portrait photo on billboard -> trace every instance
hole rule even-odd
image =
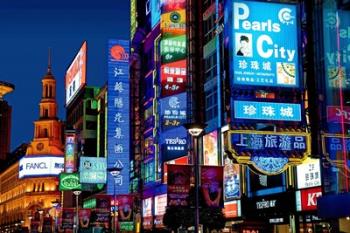
[[[218,149],[217,144],[218,136],[217,131],[213,131],[203,136],[203,161],[204,165],[210,165],[217,166],[219,161],[218,160]]]
[[[236,33],[235,36],[235,41],[236,55],[238,56],[251,57],[253,56],[252,47],[253,42],[252,39],[252,35],[249,33]]]
[[[132,221],[133,203],[133,196],[131,195],[118,195],[118,220],[121,221]]]
[[[201,166],[201,192],[203,200],[203,206],[212,207],[223,207],[223,167],[219,166]]]

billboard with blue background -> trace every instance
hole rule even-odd
[[[296,5],[290,4],[282,4],[261,2],[249,1],[233,1],[232,6],[228,4],[232,9],[232,34],[231,38],[232,44],[232,50],[233,85],[273,86],[296,88],[300,86],[300,77],[298,43],[298,14]]]
[[[107,175],[107,194],[112,195],[114,194],[114,188],[115,182],[117,187],[115,189],[117,194],[125,194],[129,193],[129,177],[130,155],[130,129],[129,125],[130,119],[130,94],[129,71],[129,54],[130,52],[129,41],[125,40],[109,40],[108,47],[108,91],[107,134],[107,148],[108,152],[107,165],[107,169],[114,168],[121,170],[115,180],[109,172]]]

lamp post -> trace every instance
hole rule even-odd
[[[74,232],[78,233],[79,223],[79,216],[78,211],[79,199],[78,199],[80,194],[81,194],[82,191],[75,190],[77,191],[73,191],[74,196],[75,194],[76,200],[76,226],[75,230],[77,230]]]
[[[123,167],[119,167],[115,166],[113,168],[109,168],[108,170],[113,177],[114,179],[114,206],[113,215],[114,213],[113,220],[113,231],[114,233],[118,232],[116,230],[116,187],[122,168]]]
[[[193,140],[193,162],[195,170],[195,233],[199,233],[199,143],[198,139],[201,135],[203,133],[204,129],[206,126],[206,124],[198,123],[187,123],[189,124],[184,124],[184,126],[188,131],[188,133],[192,136]]]
[[[55,233],[56,232],[57,222],[57,207],[58,207],[60,203],[59,200],[55,199],[57,200],[51,202],[52,206],[53,207],[55,211],[54,216],[54,228],[53,232]]]

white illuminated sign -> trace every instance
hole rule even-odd
[[[19,162],[19,178],[21,178],[33,176],[56,176],[63,172],[64,168],[64,157],[44,156],[46,157],[36,156],[34,157],[26,157],[22,158]]]
[[[315,159],[307,158],[309,159],[305,160],[303,164],[297,166],[297,183],[298,189],[308,188],[313,187],[319,186],[321,185],[321,181],[320,164],[319,159]]]
[[[164,195],[155,196],[155,216],[162,215],[164,215],[166,211],[167,201],[167,194],[162,194]]]

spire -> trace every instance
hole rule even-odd
[[[48,48],[48,66],[47,73],[50,74],[51,74],[51,48]]]

